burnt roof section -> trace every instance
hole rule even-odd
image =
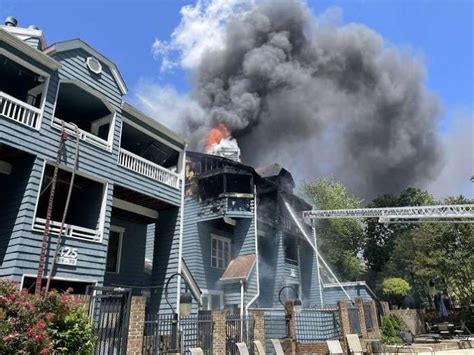
[[[221,277],[220,281],[228,282],[237,281],[246,281],[250,275],[251,272],[255,264],[256,260],[256,254],[252,254],[250,255],[242,255],[237,257],[230,261],[229,265]]]
[[[287,182],[287,183],[291,188],[295,188],[295,183],[291,173],[280,165],[276,163],[270,165],[258,167],[254,170],[262,177],[270,180],[278,185],[283,186],[283,180]]]

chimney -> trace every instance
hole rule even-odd
[[[5,26],[10,27],[16,27],[18,22],[17,19],[11,16],[8,16],[5,20]]]

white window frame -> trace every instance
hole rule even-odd
[[[231,239],[215,234],[211,233],[211,245],[210,249],[211,255],[211,267],[216,269],[225,270],[230,262],[231,258],[232,248]],[[218,245],[220,240],[223,244],[228,246],[228,257],[227,264],[224,255],[224,249],[222,252],[222,258],[219,257],[219,250]],[[213,240],[216,240],[216,254],[214,257],[213,253],[214,251],[212,244],[213,246]],[[223,267],[219,267],[219,260],[222,260],[223,264]],[[215,266],[213,266],[213,260],[215,260],[216,261]]]
[[[204,297],[206,297],[208,301],[207,304],[207,310],[213,310],[212,305],[212,297],[210,296],[219,296],[219,307],[214,310],[221,310],[224,309],[224,293],[225,292],[221,291],[202,289],[201,300],[201,304]]]
[[[42,92],[41,103],[39,108],[41,112],[39,119],[35,128],[36,130],[40,130],[44,114],[44,110],[46,102],[46,99],[48,91],[50,79],[50,75],[44,71],[26,61],[19,57],[11,53],[3,48],[0,48],[0,55],[3,55],[11,60],[33,72],[40,76],[45,77],[44,86]],[[33,107],[33,106],[25,102],[25,104],[29,105]]]
[[[114,271],[107,271],[106,269],[106,273],[111,274],[119,274],[120,272],[121,258],[122,250],[123,238],[125,230],[125,228],[113,225],[110,226],[109,237],[109,241],[110,239],[110,232],[114,232],[119,234],[119,241],[117,255],[117,261],[116,270]],[[106,257],[106,263],[105,263],[107,266],[108,251]],[[108,243],[107,245],[107,250],[108,248]]]

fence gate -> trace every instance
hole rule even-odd
[[[211,312],[202,310],[197,313],[187,316],[181,316],[178,324],[173,314],[162,314],[147,312],[145,318],[145,324],[143,338],[143,354],[164,354],[178,351],[184,354],[190,354],[189,348],[194,347],[198,347],[202,348],[204,353],[211,355],[213,352],[213,346],[212,337],[214,325]],[[172,339],[176,339],[174,345]]]
[[[119,355],[126,354],[127,350],[127,344],[128,326],[131,298],[131,290],[111,287],[88,287],[86,293],[91,296],[89,315],[92,320],[97,341],[95,350],[95,354],[100,355]]]
[[[254,353],[254,348],[253,344],[254,336],[254,327],[255,323],[252,315],[242,317],[238,314],[227,313],[226,318],[226,355],[237,355],[240,353],[238,349],[236,344],[240,342],[246,343],[250,354],[253,355]]]

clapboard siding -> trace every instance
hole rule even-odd
[[[329,287],[325,286],[323,290],[324,305],[332,305],[336,304],[338,300],[348,301],[348,298],[342,289],[338,286],[333,286]],[[347,292],[352,299],[358,298],[362,298],[364,300],[373,300],[373,298],[368,291],[365,284],[354,286],[344,286],[345,291]]]
[[[81,82],[96,91],[108,101],[115,111],[115,121],[112,130],[113,141],[111,150],[105,150],[84,141],[79,141],[79,151],[78,174],[97,181],[107,187],[103,237],[101,242],[95,242],[63,237],[63,245],[79,249],[77,267],[57,266],[55,277],[82,279],[102,283],[104,278],[104,272],[111,214],[114,184],[119,185],[165,202],[170,206],[180,206],[180,191],[176,189],[121,167],[117,164],[122,123],[122,94],[110,68],[102,61],[103,71],[100,75],[91,74],[86,65],[86,58],[90,56],[86,51],[80,48],[54,53],[53,56],[61,65],[57,71],[53,72],[11,47],[2,42],[1,47],[49,74],[43,112],[39,131],[0,116],[0,143],[31,154],[35,158],[30,164],[30,172],[24,171],[23,176],[17,176],[14,186],[5,183],[0,186],[2,215],[0,217],[0,277],[8,277],[20,281],[22,275],[36,275],[42,238],[42,233],[31,230],[45,162],[51,163],[55,160],[59,143],[61,130],[52,125],[58,91],[61,81],[70,80]],[[143,273],[143,260],[146,246],[144,229],[140,225],[133,227],[129,225],[128,234],[134,234],[129,238],[125,237],[124,248],[131,253],[125,256],[122,280],[112,280],[127,283],[131,281],[150,282]],[[166,212],[161,213],[159,225],[165,229],[157,228],[155,233],[160,240],[154,246],[158,260],[168,262],[166,270],[177,271],[178,220]],[[69,135],[61,157],[61,168],[72,168],[75,159],[76,139]],[[92,218],[97,219],[99,204],[103,201],[97,196],[86,196],[95,207],[95,211],[84,211],[85,215],[76,214],[82,220]],[[48,252],[49,258],[46,268],[46,274],[50,264],[56,237],[52,236]],[[153,128],[153,132],[173,144],[177,144],[170,136]],[[156,280],[169,275],[168,271],[160,276],[158,270]],[[90,227],[96,227],[98,221],[90,220]],[[140,121],[142,126],[149,129],[144,123]],[[167,249],[167,243],[173,247]],[[171,257],[166,253],[174,253]]]
[[[144,268],[145,252],[146,248],[147,226],[146,224],[135,223],[121,219],[112,217],[110,225],[124,228],[120,261],[119,273],[105,273],[104,282],[105,285],[117,285],[125,287],[130,286],[140,287],[148,285],[149,281],[145,272]]]

